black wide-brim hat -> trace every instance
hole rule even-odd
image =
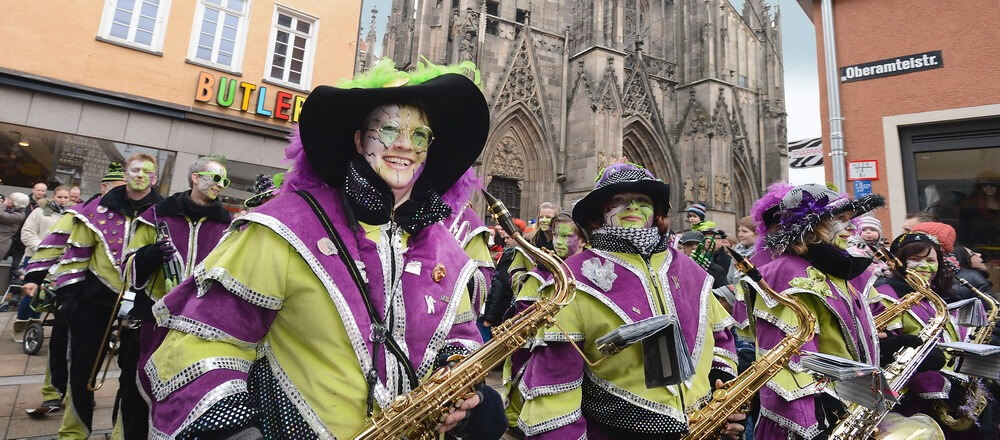
[[[446,192],[475,161],[484,148],[489,128],[489,110],[484,96],[474,82],[461,74],[445,74],[417,85],[377,88],[356,88],[346,89],[320,85],[312,91],[303,105],[299,120],[300,136],[307,159],[318,176],[333,187],[341,187],[344,181],[347,165],[358,154],[354,142],[354,133],[362,128],[364,121],[374,108],[387,104],[414,104],[425,111],[434,135],[420,179],[426,181],[440,194]]]
[[[584,228],[589,230],[595,222],[603,223],[604,206],[609,199],[616,194],[625,193],[640,193],[650,197],[657,212],[669,210],[669,204],[670,184],[649,177],[648,171],[635,167],[624,167],[623,169],[607,174],[599,181],[598,186],[575,204],[572,213],[573,219]]]

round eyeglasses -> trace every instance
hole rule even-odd
[[[197,175],[210,177],[213,183],[221,186],[225,188],[229,186],[232,181],[228,178],[219,174],[207,171],[194,173]]]
[[[368,129],[368,131],[376,131],[380,139],[387,147],[397,141],[401,133],[405,131],[409,131],[409,135],[410,143],[416,152],[423,153],[434,140],[433,131],[428,127],[423,125],[407,130],[403,130],[395,120],[389,120],[382,123],[378,129]]]

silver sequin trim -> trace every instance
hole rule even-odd
[[[199,265],[195,270],[193,276],[196,281],[198,291],[197,296],[200,297],[206,294],[210,286],[210,281],[217,281],[226,289],[235,295],[256,306],[272,310],[280,310],[284,301],[276,297],[258,292],[251,289],[237,280],[224,267],[214,267],[206,271],[204,265]]]
[[[538,397],[557,394],[580,388],[583,382],[583,376],[571,382],[560,384],[546,385],[528,388],[522,380],[517,387],[525,400],[531,400]]]
[[[225,342],[244,350],[252,350],[256,348],[258,343],[242,340],[237,338],[218,328],[190,318],[185,316],[179,316],[171,315],[168,309],[162,301],[158,301],[153,306],[152,311],[155,319],[160,326],[196,336],[207,341]]]
[[[792,421],[765,408],[761,407],[760,410],[760,415],[776,423],[780,426],[788,430],[792,431],[806,439],[811,439],[820,434],[819,423],[813,424],[811,427],[807,428]]]
[[[713,355],[719,357],[729,360],[733,361],[734,363],[738,363],[738,356],[734,353],[721,347],[713,347]]]
[[[643,398],[617,386],[605,379],[598,376],[588,369],[585,372],[589,380],[607,392],[636,406],[653,412],[671,417],[677,420],[686,420],[685,414],[681,411],[668,405]]]
[[[472,321],[476,319],[476,315],[474,311],[470,310],[456,315],[455,320],[455,324],[459,324]]]
[[[179,433],[183,432],[209,409],[223,399],[236,394],[248,392],[246,381],[242,379],[235,379],[223,383],[217,386],[202,397],[201,399],[194,407],[173,435],[164,434],[151,426],[150,438],[158,439],[172,439]]]
[[[162,401],[171,393],[210,371],[217,369],[228,369],[248,373],[253,362],[235,357],[213,357],[200,360],[186,367],[166,381],[160,380],[157,368],[151,357],[143,368],[148,377],[153,394],[157,401]]]
[[[728,365],[724,365],[720,366],[713,366],[712,369],[724,372],[729,374],[734,377],[738,375],[735,369],[734,369]]]
[[[937,392],[918,393],[918,396],[923,399],[930,400],[935,400],[945,399],[949,398],[951,387],[951,382],[945,378],[944,385],[941,391]]]
[[[712,329],[714,333],[721,332],[733,326],[737,325],[737,321],[730,316],[726,316],[723,320],[719,322],[714,324]]]
[[[569,338],[565,337],[567,336],[561,332],[544,332],[542,340],[549,342],[567,342],[571,341],[576,342],[580,342],[584,341],[584,334],[581,332],[567,332]]]
[[[518,421],[518,426],[526,436],[533,436],[559,428],[570,424],[582,417],[582,412],[579,408],[567,414],[533,425],[528,425],[519,418]]]
[[[476,341],[468,339],[456,338],[447,339],[443,342],[442,347],[450,345],[460,345],[465,348],[471,352],[477,350],[482,344]]]
[[[258,356],[266,359],[274,377],[285,395],[293,404],[314,433],[321,439],[336,440],[336,438],[328,429],[325,424],[313,410],[305,399],[288,377],[270,348],[269,344],[265,343],[260,346]]]
[[[774,381],[767,381],[767,387],[776,393],[786,401],[793,401],[808,396],[809,396],[821,393],[816,387],[816,383],[811,383],[803,387],[796,390],[786,390]]]
[[[357,357],[362,371],[369,371],[372,367],[372,357],[363,339],[361,332],[349,306],[339,289],[312,251],[285,225],[275,218],[258,213],[252,212],[240,218],[245,222],[252,222],[260,224],[270,229],[289,243],[305,261],[326,289],[338,312],[341,317],[345,330]],[[380,406],[385,407],[391,402],[391,398],[382,384],[376,384],[375,394]],[[234,222],[231,228],[237,227],[244,222]]]
[[[417,376],[422,377],[433,367],[436,354],[444,345],[445,339],[450,330],[453,325],[457,308],[460,303],[460,295],[464,293],[466,285],[473,272],[478,270],[477,264],[470,260],[465,265],[459,274],[454,286],[448,306],[436,330],[428,342],[421,365],[417,369]]]

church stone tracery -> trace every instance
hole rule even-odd
[[[455,0],[449,5],[423,7],[421,0],[392,0],[392,11],[415,11],[413,15],[394,12],[385,31],[383,53],[404,67],[420,56],[451,63],[469,59],[477,63],[491,108],[492,130],[477,173],[488,183],[493,176],[518,181],[523,193],[519,200],[521,211],[530,216],[542,200],[568,206],[592,188],[595,175],[608,160],[624,155],[652,170],[657,177],[672,183],[674,205],[692,201],[706,201],[710,210],[727,211],[742,217],[766,184],[784,177],[780,154],[786,144],[782,68],[780,64],[780,23],[777,8],[768,8],[765,0],[745,0],[743,10],[737,10],[726,0],[676,0],[669,2],[621,0],[523,2],[511,0]],[[444,31],[432,31],[431,24],[443,24]],[[681,216],[675,216],[675,228],[683,227]],[[719,225],[730,231],[736,225]]]

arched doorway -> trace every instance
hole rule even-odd
[[[484,161],[478,173],[489,191],[496,190],[500,194],[493,194],[506,204],[511,213],[529,218],[535,214],[534,210],[542,201],[558,202],[559,191],[555,179],[554,160],[537,119],[521,104],[516,104],[503,112],[495,121],[483,155]]]

